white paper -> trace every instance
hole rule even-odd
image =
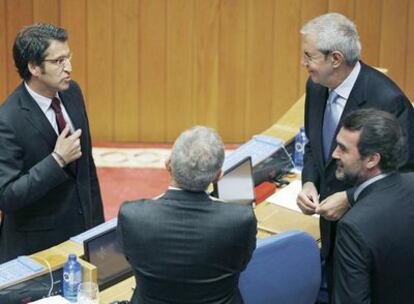
[[[296,202],[297,200],[297,196],[300,192],[302,187],[301,182],[300,180],[295,180],[288,185],[281,189],[276,191],[273,195],[267,198],[266,201],[298,212],[302,213]],[[319,217],[319,215],[318,215],[314,215],[312,216]]]
[[[29,304],[71,304],[69,301],[62,297],[63,296],[57,295],[59,296],[54,296],[46,298],[32,302],[29,302]]]

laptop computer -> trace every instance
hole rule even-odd
[[[239,161],[229,168],[224,171],[224,175],[218,182],[214,184],[214,190],[213,195],[226,202],[232,203],[247,204],[253,204],[255,201],[255,192],[252,168],[252,160],[250,156],[248,156]]]
[[[116,236],[116,228],[114,227],[83,241],[84,243],[84,259],[97,267],[97,281],[100,291],[115,284],[133,275],[132,269],[119,247]]]

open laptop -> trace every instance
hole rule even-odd
[[[214,190],[213,195],[217,197],[221,200],[232,203],[247,204],[253,204],[255,201],[255,192],[252,168],[252,160],[250,156],[248,156],[239,161],[235,164],[229,168],[225,170],[223,177],[216,183],[214,185]]]
[[[97,267],[97,281],[100,291],[115,284],[133,275],[132,269],[119,247],[116,236],[116,229],[115,227],[89,238],[84,241],[84,246],[85,260]]]

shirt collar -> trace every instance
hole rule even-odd
[[[183,191],[183,189],[176,187],[170,185],[168,188],[168,190]],[[208,191],[204,191],[211,199],[217,201],[215,200],[219,200],[218,198],[211,196],[209,192]],[[161,196],[156,197],[158,198]]]
[[[169,185],[168,190],[171,190],[182,191],[182,189],[177,187],[171,186],[170,187]]]
[[[343,98],[347,100],[357,79],[358,76],[361,69],[361,66],[358,60],[353,69],[346,79],[337,87],[333,90],[342,98]]]
[[[368,187],[370,185],[384,178],[389,175],[388,173],[386,174],[381,174],[367,180],[358,186],[355,192],[354,193],[354,201],[357,201],[358,197],[364,189]]]
[[[44,113],[50,108],[52,100],[51,98],[43,96],[39,94],[30,88],[30,87],[25,81],[24,83],[26,88],[28,92],[40,107]],[[56,93],[56,97],[59,98],[58,93]]]

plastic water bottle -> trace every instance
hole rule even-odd
[[[307,139],[305,132],[304,127],[301,127],[299,133],[296,135],[295,140],[294,162],[296,169],[301,170],[302,170],[304,162],[304,158],[305,146],[308,140]]]
[[[78,261],[75,254],[69,254],[67,262],[64,264],[63,275],[63,294],[64,298],[71,302],[77,302],[77,298],[78,288],[79,285],[82,281],[82,267]]]

